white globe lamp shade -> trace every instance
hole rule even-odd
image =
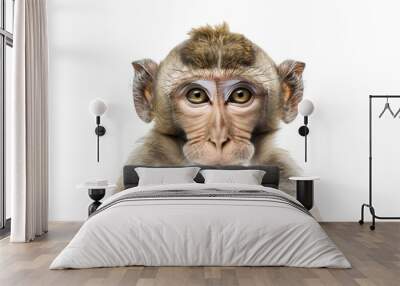
[[[95,116],[101,116],[105,113],[107,109],[107,105],[100,99],[95,99],[90,102],[89,107],[90,112]]]
[[[303,99],[299,105],[299,110],[300,114],[304,116],[308,116],[312,114],[314,110],[314,106],[312,102],[313,101],[307,100],[309,99]]]

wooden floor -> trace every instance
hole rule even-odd
[[[80,227],[80,223],[52,223],[48,234],[38,240],[28,244],[10,244],[7,238],[0,241],[0,286],[35,285],[71,286],[80,285],[133,285],[142,286],[165,285],[169,286],[190,285],[220,285],[233,286],[237,285],[250,286],[273,285],[368,285],[396,286],[400,285],[400,223],[382,223],[377,224],[377,229],[373,232],[368,229],[368,225],[361,226],[356,223],[323,223],[323,227],[344,253],[352,264],[353,268],[348,270],[332,269],[311,269],[280,267],[133,267],[90,269],[84,270],[48,270],[48,266]]]

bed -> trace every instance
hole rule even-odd
[[[224,169],[257,169],[265,171],[261,185],[227,184],[205,184],[201,174],[197,175],[194,183],[144,186],[138,186],[139,177],[135,170],[139,166],[125,166],[123,179],[126,190],[107,198],[96,212],[86,221],[72,240],[50,265],[50,269],[113,267],[134,265],[155,266],[277,266],[351,268],[350,263],[336,246],[309,212],[296,199],[278,190],[279,178],[279,169],[274,166],[224,167]],[[201,166],[201,168],[217,168],[214,166]]]

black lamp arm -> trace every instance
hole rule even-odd
[[[308,116],[304,116],[304,125],[307,126],[308,124]]]
[[[301,136],[306,137],[309,133],[309,128],[307,127],[308,123],[308,116],[304,116],[304,125],[300,127],[298,131]]]
[[[309,133],[309,128],[307,127],[308,123],[308,116],[304,116],[304,125],[300,127],[298,131],[301,136],[305,137],[305,162],[307,162],[307,136]]]
[[[97,136],[97,162],[99,162],[99,137],[105,135],[106,131],[106,129],[102,126],[99,124],[101,123],[100,116],[96,116],[96,123],[97,127],[95,129],[95,133]]]

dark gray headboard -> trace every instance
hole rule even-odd
[[[267,171],[263,178],[262,183],[263,186],[270,187],[278,189],[279,185],[279,168],[276,166],[266,166],[268,165],[260,166],[261,165],[255,166],[203,166],[199,165],[197,166],[203,169],[227,169],[231,170],[252,169],[262,170]],[[135,187],[138,185],[139,178],[135,170],[136,167],[147,167],[151,168],[151,166],[135,165],[128,165],[124,166],[123,173],[123,177],[124,189]],[[204,183],[204,179],[199,172],[195,179],[196,182],[200,183]],[[160,167],[177,167],[175,166],[157,166]]]

